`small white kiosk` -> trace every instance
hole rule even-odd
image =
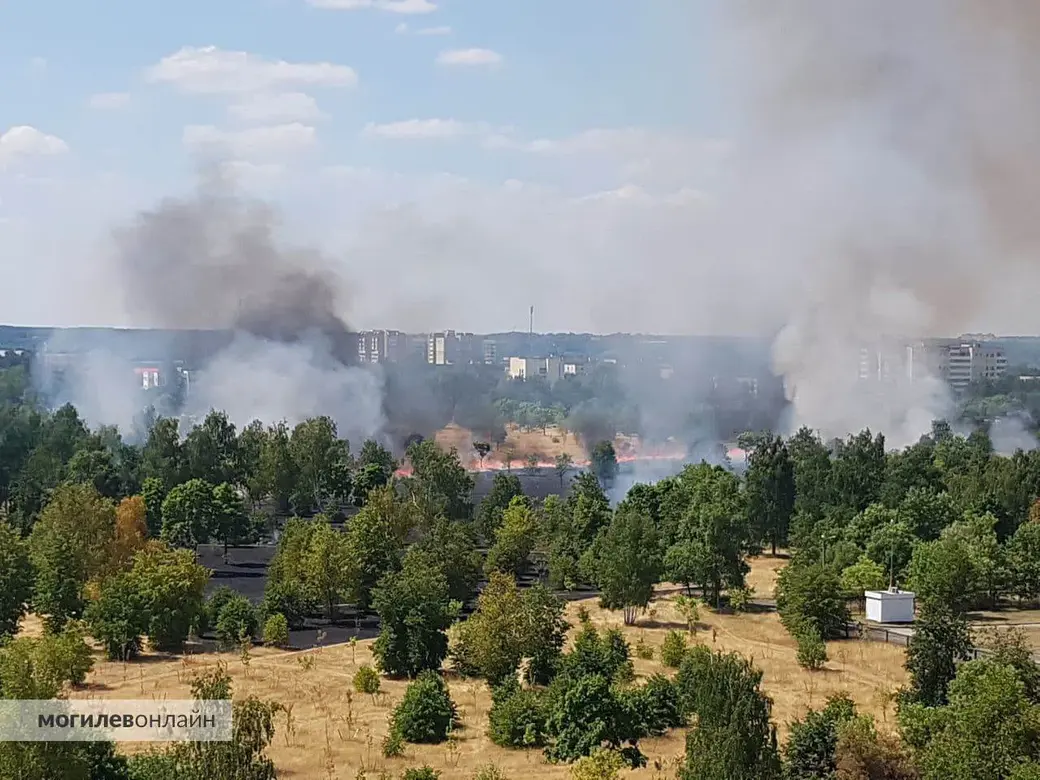
[[[915,593],[902,591],[894,587],[884,591],[865,591],[866,619],[870,622],[885,624],[906,624],[914,622],[915,604]]]

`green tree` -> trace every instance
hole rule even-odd
[[[1020,598],[1034,602],[1040,599],[1040,522],[1025,522],[1018,528],[1007,544],[1007,560],[1011,578],[1012,589]]]
[[[447,653],[447,637],[445,633],[458,611],[458,604],[450,602],[447,579],[439,568],[437,560],[429,553],[413,549],[406,554],[400,571],[388,573],[373,592],[373,605],[380,618],[380,634],[372,648],[382,670],[389,675],[413,677],[425,669],[439,669]]]
[[[349,499],[351,492],[350,472],[352,467],[348,442],[338,438],[336,423],[326,416],[318,416],[297,424],[293,429],[289,442],[289,449],[295,468],[296,479],[291,501],[298,512],[305,514],[316,512],[332,512]]]
[[[358,563],[346,535],[334,529],[326,519],[320,517],[313,520],[315,527],[308,541],[308,546],[303,558],[304,581],[316,602],[324,606],[326,617],[330,622],[334,622],[336,605],[358,590],[359,572]]]
[[[755,449],[750,456],[746,479],[748,510],[755,540],[759,542],[768,540],[774,557],[779,546],[786,546],[790,522],[794,510],[795,498],[794,466],[788,450],[782,439],[770,437],[764,445]]]
[[[121,573],[103,582],[97,600],[90,603],[85,612],[85,619],[92,635],[101,643],[109,660],[129,661],[137,656],[141,648],[141,637],[148,631],[149,621],[147,605],[134,580],[129,573]]]
[[[885,440],[882,434],[872,435],[868,428],[857,434],[849,437],[838,446],[833,463],[831,476],[835,499],[843,505],[850,507],[855,511],[860,512],[879,499],[886,472]]]
[[[420,673],[416,679],[407,686],[404,696],[393,712],[392,728],[407,742],[425,744],[435,744],[445,741],[451,732],[457,725],[457,711],[444,680],[437,672],[428,669]]]
[[[490,490],[480,503],[477,513],[477,522],[480,532],[486,540],[494,540],[497,531],[502,522],[504,513],[514,499],[525,497],[518,477],[510,473],[497,472],[493,478]]]
[[[346,535],[352,558],[358,568],[353,597],[358,609],[366,610],[370,607],[372,590],[387,573],[397,569],[400,564],[400,548],[403,542],[402,533],[407,533],[406,527],[394,528],[401,521],[396,517],[401,513],[392,493],[392,489],[386,488],[349,520]]]
[[[955,678],[958,662],[968,659],[971,648],[971,636],[967,621],[944,604],[926,603],[920,610],[907,651],[905,666],[910,676],[910,683],[903,695],[906,700],[919,703],[929,707],[937,707],[946,703],[949,684]]]
[[[258,420],[253,420],[239,432],[235,450],[237,458],[236,471],[239,483],[247,492],[252,503],[256,506],[269,495],[270,486],[265,483],[262,471],[262,455],[267,433],[262,422]]]
[[[175,546],[195,549],[199,545],[208,542],[214,530],[217,510],[214,499],[214,488],[210,483],[196,478],[174,486],[168,493],[162,504],[162,538]]]
[[[146,520],[149,536],[154,538],[160,536],[162,525],[162,504],[166,496],[166,489],[161,479],[156,477],[149,477],[142,481],[142,490],[141,494],[144,500],[146,508]]]
[[[204,613],[204,595],[210,572],[197,563],[191,551],[170,549],[163,546],[153,546],[136,553],[129,575],[131,586],[139,594],[148,618],[147,634],[152,645],[158,650],[179,651],[193,626]]]
[[[453,449],[446,453],[441,451],[433,441],[426,440],[410,444],[405,455],[412,467],[413,475],[409,483],[412,498],[428,516],[443,514],[452,520],[467,520],[471,518],[472,508],[469,498],[474,486],[473,480],[459,461],[457,450]]]
[[[258,479],[258,484],[264,495],[271,495],[279,511],[284,511],[288,509],[298,478],[298,470],[290,443],[290,433],[287,424],[283,421],[269,427],[262,442]]]
[[[618,463],[614,446],[611,441],[603,440],[594,445],[590,454],[590,470],[605,488],[611,487],[616,479],[618,471]]]
[[[840,579],[833,568],[819,564],[786,566],[779,574],[776,589],[776,602],[781,621],[790,634],[797,635],[802,626],[811,626],[823,639],[844,635],[844,630],[850,618]]]
[[[89,580],[103,571],[115,528],[115,508],[110,501],[101,497],[92,486],[83,484],[66,484],[56,489],[35,525],[29,540],[30,557],[36,574],[33,596],[34,609],[46,616],[48,628],[59,632],[67,619],[81,617],[85,605],[83,589]]]
[[[497,571],[520,575],[526,565],[538,539],[540,530],[537,516],[525,496],[518,496],[513,498],[503,514],[494,536],[494,543],[489,550],[484,569],[488,573]]]
[[[231,483],[225,482],[213,487],[213,533],[223,544],[223,560],[227,562],[229,542],[239,541],[246,535],[248,528],[248,518],[244,504],[238,490]]]
[[[596,541],[590,551],[592,575],[601,592],[600,605],[608,609],[623,609],[625,625],[634,625],[638,609],[646,607],[653,595],[653,587],[659,580],[662,564],[658,534],[649,516],[631,505],[619,508],[610,524]]]
[[[152,425],[142,452],[142,472],[144,476],[157,479],[165,486],[171,487],[184,481],[187,471],[184,453],[180,438],[178,421],[174,418],[160,417]]]
[[[597,673],[576,677],[561,677],[550,687],[547,706],[546,731],[549,736],[549,744],[545,750],[546,756],[553,762],[573,762],[605,745],[617,750],[627,743],[635,743],[638,737],[634,730],[626,708],[609,679]],[[629,757],[634,763],[643,757],[637,752]]]
[[[573,468],[573,459],[567,452],[561,452],[554,460],[554,469],[559,479],[561,492],[564,490],[566,476]]]
[[[235,427],[225,412],[213,410],[207,414],[202,423],[193,427],[184,440],[183,447],[187,471],[191,478],[201,479],[212,484],[230,483],[238,485],[242,481],[238,448],[239,442]]]
[[[258,627],[257,613],[251,602],[241,594],[234,594],[221,607],[216,616],[214,626],[217,639],[223,647],[228,648],[236,646],[245,639],[251,640],[256,635]]]
[[[864,609],[865,603],[864,592],[885,589],[887,582],[884,569],[878,564],[863,555],[856,563],[844,569],[840,577],[840,585],[846,597],[856,598],[860,605],[860,609]]]
[[[785,768],[785,777],[791,780],[815,780],[835,777],[837,766],[836,754],[839,729],[856,716],[855,706],[849,695],[843,692],[831,696],[822,710],[810,710],[803,719],[794,721],[791,725],[787,743],[784,748]]]
[[[435,521],[424,538],[414,548],[429,554],[431,560],[436,561],[448,584],[450,599],[462,603],[468,602],[474,594],[481,575],[482,559],[476,545],[475,533],[471,525],[441,518]]]
[[[33,572],[29,557],[28,547],[23,541],[17,531],[4,521],[0,521],[0,643],[4,638],[16,635],[19,622],[26,613],[33,589]]]
[[[684,715],[696,717],[696,727],[687,735],[685,763],[679,774],[680,780],[776,780],[781,775],[775,728],[771,721],[771,701],[760,689],[762,673],[747,659],[737,654],[714,654],[701,645],[686,655],[676,679]]]
[[[111,499],[119,499],[122,490],[122,486],[119,474],[115,468],[113,455],[106,449],[80,449],[72,456],[67,465],[67,481],[91,485],[101,496]]]
[[[969,545],[961,537],[951,536],[931,542],[922,543],[915,548],[910,562],[908,582],[910,589],[914,591],[919,605],[924,606],[931,604],[947,606],[956,612],[964,611],[970,604],[974,595],[972,591],[977,576]]]

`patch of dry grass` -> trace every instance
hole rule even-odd
[[[372,641],[361,641],[353,648],[347,644],[297,652],[255,648],[247,665],[237,654],[169,656],[147,655],[142,661],[127,665],[99,660],[86,689],[73,694],[78,697],[129,698],[188,698],[191,677],[223,660],[234,680],[235,696],[255,695],[287,705],[291,714],[277,716],[277,733],[270,751],[282,778],[353,778],[359,769],[399,773],[409,766],[427,763],[451,778],[471,778],[479,767],[492,761],[512,780],[567,778],[568,768],[546,764],[539,750],[513,751],[494,746],[485,734],[491,699],[482,681],[449,679],[450,691],[460,710],[463,727],[452,742],[438,746],[407,746],[405,757],[383,760],[380,747],[388,728],[388,717],[405,690],[406,682],[382,679],[382,692],[375,697],[354,693],[351,681],[358,666],[372,663]],[[829,694],[847,690],[862,710],[875,715],[880,725],[893,720],[888,694],[904,682],[903,651],[895,646],[856,640],[829,644],[830,660],[823,671],[809,674],[796,665],[794,644],[773,614],[718,615],[703,611],[701,626],[693,640],[719,650],[745,653],[764,671],[763,686],[774,701],[774,717],[784,738],[789,721],[802,716],[808,707],[820,707]],[[576,626],[579,604],[585,607],[597,627],[620,627],[633,646],[640,638],[655,649],[654,660],[634,659],[638,676],[670,671],[659,662],[659,648],[668,630],[686,628],[664,589],[635,627],[622,627],[621,614],[600,609],[594,599],[568,604],[567,617]],[[643,742],[650,766],[631,775],[649,778],[663,771],[673,777],[672,762],[683,753],[685,734],[677,732]],[[754,564],[757,577],[766,582],[774,559],[761,559]]]

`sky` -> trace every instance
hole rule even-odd
[[[175,4],[156,0],[0,0],[0,264],[8,281],[0,287],[0,321],[36,325],[148,325],[130,316],[112,246],[112,233],[164,198],[190,195],[202,170],[219,169],[245,196],[263,198],[279,208],[282,241],[322,249],[342,283],[342,313],[355,328],[491,330],[526,329],[529,305],[534,305],[538,330],[695,332],[715,330],[720,306],[710,287],[726,279],[725,263],[692,274],[696,230],[730,147],[727,104],[712,51],[718,0],[522,0],[183,0]]]

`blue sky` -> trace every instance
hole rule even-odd
[[[5,267],[35,267],[25,284],[37,287],[75,267],[76,279],[107,278],[104,236],[160,197],[188,191],[199,159],[226,164],[244,190],[274,201],[285,211],[288,235],[306,237],[341,258],[348,279],[375,254],[395,256],[424,280],[399,300],[363,306],[355,314],[368,324],[483,328],[512,326],[496,305],[448,321],[455,288],[431,289],[429,266],[450,265],[456,275],[471,277],[478,264],[504,268],[519,257],[541,258],[537,274],[510,305],[540,294],[558,326],[600,327],[618,307],[609,293],[600,315],[574,312],[569,288],[607,251],[612,270],[631,260],[632,240],[648,231],[681,231],[689,216],[675,211],[697,201],[711,181],[714,162],[725,148],[726,115],[712,64],[717,2],[710,0],[218,0],[77,2],[73,0],[0,0],[0,257]],[[14,319],[98,320],[93,300],[101,295],[106,313],[120,309],[118,296],[105,289],[85,301],[20,295],[6,304]],[[428,256],[430,224],[454,222],[437,257]],[[413,222],[381,228],[387,210],[406,207]],[[639,215],[614,211],[620,201],[635,203]],[[615,225],[627,233],[605,242]],[[465,294],[486,298],[479,284]],[[629,289],[632,278],[617,281],[618,290]],[[558,270],[569,265],[573,281]]]

